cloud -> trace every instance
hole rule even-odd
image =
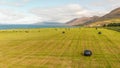
[[[16,10],[6,9],[0,9],[0,24],[30,24],[38,22],[41,22],[42,20],[40,17],[33,15],[20,12],[14,11]]]
[[[116,3],[120,2],[120,0],[107,0],[105,1],[112,2],[116,2]]]
[[[107,12],[98,12],[90,10],[80,6],[79,4],[71,4],[67,5],[61,6],[60,7],[44,8],[34,8],[28,11],[31,11],[27,13],[25,13],[17,10],[9,9],[0,9],[0,24],[31,24],[41,22],[49,22],[47,21],[55,22],[59,22],[64,23],[69,21],[75,18],[86,17],[90,17],[96,15],[100,16],[106,13]],[[25,1],[29,1],[31,0],[27,0]]]
[[[100,1],[95,1],[91,3],[92,6],[97,7],[103,7],[101,8],[107,7],[105,9],[110,11],[112,8],[112,10],[116,8],[120,7],[120,0],[102,0]]]
[[[0,24],[30,24],[35,23],[42,22],[46,21],[45,22],[49,21],[54,22],[59,22],[64,23],[69,21],[75,18],[86,17],[97,16],[101,16],[107,13],[109,11],[103,11],[105,10],[101,11],[97,11],[91,10],[81,6],[82,5],[76,4],[71,4],[62,6],[57,7],[45,8],[38,8],[40,7],[36,8],[31,8],[33,9],[29,10],[31,12],[25,13],[17,10],[7,9],[0,9]],[[22,0],[22,2],[29,2],[32,0]]]
[[[63,23],[71,20],[75,18],[92,16],[97,15],[101,15],[102,13],[103,12],[99,13],[101,12],[95,12],[82,7],[78,4],[70,4],[68,5],[59,7],[49,8],[35,8],[31,9],[31,11],[32,13],[38,15],[36,16],[42,17],[44,21],[50,21],[59,22],[63,22]]]
[[[26,2],[24,3],[29,2],[32,0],[22,0],[22,2]]]
[[[0,5],[4,5],[13,6],[20,7],[25,5],[31,1],[33,0],[21,0],[10,2],[9,2],[6,0],[1,0],[0,3]]]

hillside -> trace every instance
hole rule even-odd
[[[108,18],[106,19],[113,18],[120,18],[120,7],[116,9],[107,14],[102,17],[100,17],[105,19]]]
[[[94,22],[90,22],[92,23],[88,25],[91,26],[101,26],[106,25],[110,23],[120,23],[120,8],[118,8],[105,15],[101,17],[96,21]]]
[[[66,23],[69,25],[74,25],[72,26],[77,25],[83,25],[90,22],[96,21],[99,17],[97,16],[93,16],[95,17],[87,17],[77,18],[72,20]]]
[[[112,18],[110,19],[102,20],[91,23],[86,26],[101,26],[106,25],[112,23],[120,23],[120,18]]]
[[[69,25],[81,25],[94,26],[101,26],[106,25],[110,23],[120,23],[120,8],[118,8],[105,15],[101,17],[95,16],[91,17],[87,17],[79,18],[73,20],[67,23]]]

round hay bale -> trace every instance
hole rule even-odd
[[[98,34],[102,34],[102,32],[98,32]]]
[[[57,31],[57,29],[54,30]]]
[[[96,31],[98,29],[96,26]]]
[[[65,31],[63,31],[62,34],[65,34]]]
[[[90,50],[84,50],[84,56],[91,56],[92,55],[92,51]]]
[[[25,31],[25,33],[29,33],[29,31]]]

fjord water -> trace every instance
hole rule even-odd
[[[36,25],[31,24],[29,25],[0,25],[0,29],[15,29],[28,28],[26,29],[31,28],[55,28],[60,27],[58,28],[65,27],[69,27],[71,26],[63,25],[38,25],[34,24]]]

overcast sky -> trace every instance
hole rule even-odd
[[[0,24],[32,24],[40,22],[44,22],[48,21],[53,22],[59,22],[64,23],[71,20],[75,18],[85,17],[89,16],[90,17],[96,15],[101,16],[107,13],[116,8],[120,7],[120,0],[0,0]]]

